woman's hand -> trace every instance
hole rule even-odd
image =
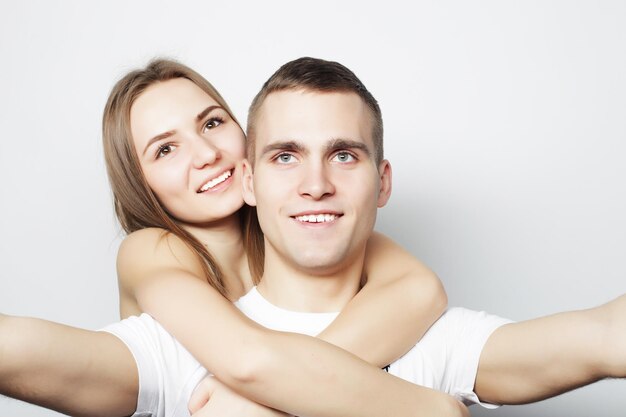
[[[197,386],[192,395],[188,404],[189,410],[193,417],[289,417],[284,413],[256,403],[241,396],[220,382],[212,376],[207,376]]]

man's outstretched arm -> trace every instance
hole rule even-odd
[[[0,394],[8,396],[74,416],[96,417],[127,416],[135,412],[138,390],[138,376],[135,362],[130,352],[118,338],[108,333],[85,330],[37,319],[0,315]]]
[[[476,393],[482,401],[503,404],[520,404],[538,401],[605,378],[626,378],[626,294],[608,303],[592,309],[567,312],[517,323],[508,324],[495,331],[488,341],[481,355],[475,388]]]

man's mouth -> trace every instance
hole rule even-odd
[[[341,216],[337,214],[325,213],[320,214],[314,214],[294,216],[294,219],[300,222],[305,223],[324,223],[331,222],[335,220]]]
[[[233,171],[232,169],[231,169],[212,179],[205,183],[197,192],[200,193],[207,191],[213,188],[227,180],[232,175]]]

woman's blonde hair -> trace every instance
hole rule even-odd
[[[214,258],[201,242],[177,223],[163,208],[145,180],[132,140],[130,121],[130,110],[134,102],[147,88],[156,83],[178,78],[184,78],[190,80],[210,96],[239,124],[226,102],[212,85],[194,70],[180,63],[166,59],[157,59],[152,61],[144,68],[130,72],[118,81],[112,89],[105,107],[103,117],[103,138],[104,152],[108,175],[113,194],[115,212],[124,231],[130,233],[144,228],[155,227],[163,229],[181,238],[200,259],[207,281],[223,295],[228,296],[223,278],[223,274]],[[253,278],[257,281],[262,274],[263,250],[263,238],[259,228],[254,209],[244,205],[240,212],[245,246]]]

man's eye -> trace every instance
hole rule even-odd
[[[356,159],[351,153],[347,152],[339,152],[333,157],[333,161],[344,163],[351,162],[355,161]]]
[[[157,151],[157,158],[163,158],[176,149],[176,146],[175,146],[171,144],[164,144],[159,147]]]
[[[286,153],[281,153],[283,154],[280,154],[276,157],[276,161],[282,164],[287,164],[295,162],[295,158],[292,154]]]
[[[212,129],[220,125],[225,121],[220,117],[213,117],[209,119],[208,119],[206,123],[204,125],[204,129],[202,130],[208,130]]]

